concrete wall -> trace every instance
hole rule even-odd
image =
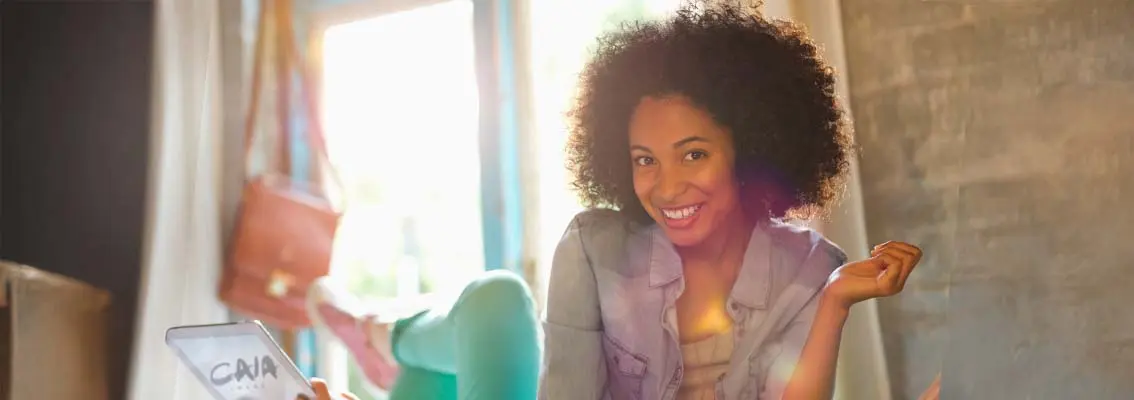
[[[1119,399],[1134,392],[1134,293],[1129,293],[1129,273],[1134,271],[1134,51],[1134,2],[1123,0],[970,1],[846,0],[842,4],[851,98],[862,155],[861,168],[868,237],[872,244],[891,239],[909,240],[924,247],[925,259],[902,295],[879,303],[895,398],[915,398],[939,370],[944,370],[944,398]]]

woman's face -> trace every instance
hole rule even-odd
[[[632,114],[629,130],[630,154],[635,192],[643,207],[664,231],[674,245],[680,247],[696,246],[704,242],[707,237],[729,225],[742,222],[743,218],[739,201],[739,187],[734,170],[736,154],[730,133],[714,121],[713,117],[682,96],[644,97]]]

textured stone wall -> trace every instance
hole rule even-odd
[[[1134,0],[844,0],[842,6],[851,101],[862,151],[861,166],[868,237],[872,244],[895,238],[919,243],[926,257],[901,296],[883,301],[880,310],[896,399],[914,399],[939,370],[944,371],[943,397],[953,399],[1130,399],[1134,388],[1134,268]]]

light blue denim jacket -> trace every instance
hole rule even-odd
[[[684,287],[682,263],[674,247],[658,226],[631,222],[613,210],[590,210],[577,215],[560,241],[553,260],[544,325],[544,357],[539,399],[632,399],[674,399],[684,373],[674,306]],[[818,294],[832,271],[846,261],[844,252],[813,230],[768,220],[754,229],[743,259],[741,270],[726,307],[734,322],[735,346],[728,370],[716,383],[716,397],[720,400],[780,399],[800,354],[816,312]]]

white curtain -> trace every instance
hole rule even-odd
[[[845,326],[839,357],[835,398],[851,400],[858,399],[890,400],[892,396],[876,300],[869,300],[854,307]],[[809,33],[822,47],[824,57],[838,72],[836,89],[848,114],[852,114],[847,81],[847,65],[843,39],[840,0],[819,1],[793,0],[790,8],[796,20],[806,25]],[[869,256],[857,158],[852,160],[846,195],[829,222],[820,228],[826,236],[842,246],[851,260],[861,260]]]
[[[207,399],[209,395],[164,343],[164,330],[175,325],[224,322],[228,318],[226,310],[217,299],[216,292],[222,256],[221,223],[223,147],[220,99],[219,0],[156,0],[155,5],[155,40],[153,70],[151,148],[143,263],[135,341],[128,393],[129,399]]]
[[[854,306],[844,329],[836,380],[835,398],[850,400],[865,399],[888,400],[892,397],[876,301],[871,300]],[[789,19],[806,26],[809,35],[821,46],[825,60],[838,71],[836,90],[842,99],[844,107],[851,113],[848,93],[846,59],[843,39],[840,0],[767,0],[763,11],[771,17]],[[816,227],[826,236],[844,249],[851,260],[860,260],[869,257],[857,160],[853,159],[845,197],[828,222]]]

